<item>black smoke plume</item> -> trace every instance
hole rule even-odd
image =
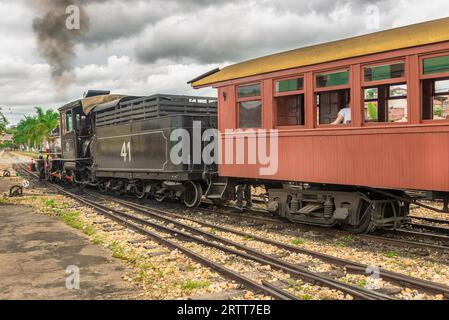
[[[41,56],[45,58],[51,69],[51,77],[59,89],[65,89],[73,79],[74,75],[73,70],[76,57],[75,46],[82,41],[82,36],[89,30],[89,18],[83,7],[83,3],[87,1],[77,0],[37,0],[32,2],[34,2],[39,13],[38,17],[34,18],[32,26],[37,39],[38,50]],[[70,15],[65,12],[70,5],[78,6],[80,14],[80,29],[75,29],[71,30],[67,27],[66,22]]]

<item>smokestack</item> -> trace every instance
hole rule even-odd
[[[32,26],[37,38],[38,51],[51,67],[51,76],[58,90],[64,90],[70,84],[74,77],[73,69],[76,57],[75,46],[81,42],[82,35],[88,31],[89,27],[89,18],[82,6],[82,0],[39,0],[33,1],[37,7],[39,13],[38,17],[34,18]],[[72,15],[70,8],[79,11]],[[79,19],[78,29],[76,26],[78,15]]]

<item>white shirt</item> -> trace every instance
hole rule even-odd
[[[343,124],[347,124],[351,122],[352,118],[351,117],[351,108],[344,108],[340,110],[338,114],[342,116],[343,118]]]

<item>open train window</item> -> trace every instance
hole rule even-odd
[[[449,79],[437,80],[430,80],[424,80],[422,85],[423,87],[423,120],[449,120]]]
[[[304,80],[301,76],[296,78],[284,79],[275,81],[275,106],[277,122],[277,127],[290,126],[305,126],[304,90]]]
[[[237,95],[238,117],[238,127],[243,129],[250,128],[262,128],[262,108],[261,87],[261,83],[256,84],[244,85],[237,87]]]
[[[374,122],[383,123],[393,123],[408,122],[407,93],[407,84],[400,84],[398,85],[381,85],[374,87],[364,89],[364,99],[365,97],[364,114],[365,122],[370,123]]]
[[[363,72],[364,119],[365,123],[399,123],[408,122],[408,89],[405,77],[406,71],[404,61],[396,61],[398,62],[385,63],[374,65],[364,67]]]
[[[336,124],[347,125],[351,123],[352,114],[350,100],[349,78],[350,74],[349,70],[344,69],[327,73],[321,73],[316,75],[316,90],[315,88],[317,103],[317,123],[320,125],[325,125]]]
[[[449,56],[447,53],[445,54],[422,59],[422,105],[422,116],[423,120],[449,120]]]

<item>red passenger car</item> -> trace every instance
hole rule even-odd
[[[449,18],[433,21],[344,40],[294,50],[239,63],[197,78],[191,84],[196,88],[211,86],[218,89],[219,105],[219,127],[223,140],[254,139],[243,132],[225,132],[229,129],[252,129],[258,134],[264,130],[278,130],[278,168],[273,175],[261,175],[261,164],[220,164],[219,175],[227,178],[209,190],[209,196],[226,198],[230,187],[238,183],[263,184],[269,186],[270,210],[297,222],[328,226],[339,224],[354,231],[366,231],[378,227],[395,227],[406,221],[409,209],[404,190],[426,191],[434,198],[447,199],[449,192]]]

